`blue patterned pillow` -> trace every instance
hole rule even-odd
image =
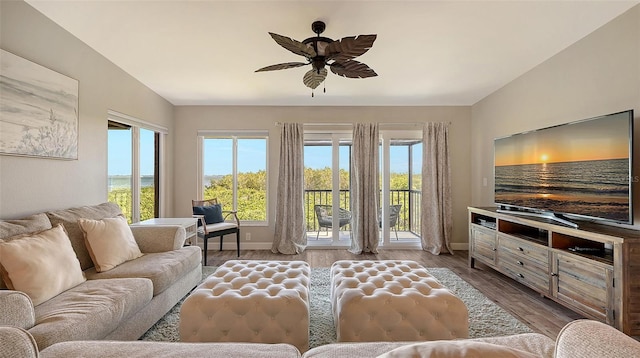
[[[216,204],[209,206],[199,206],[193,207],[193,215],[204,215],[204,217],[206,224],[212,224],[216,223],[225,222],[222,213],[222,209],[220,204]],[[201,221],[198,221],[199,226]]]

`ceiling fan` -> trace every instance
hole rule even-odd
[[[377,76],[376,72],[365,64],[353,59],[365,53],[372,47],[377,35],[363,35],[347,37],[335,41],[329,38],[319,36],[327,28],[323,21],[314,21],[311,27],[313,31],[318,36],[308,38],[301,42],[288,37],[269,32],[272,38],[281,46],[295,54],[305,57],[307,62],[288,62],[267,66],[254,71],[258,72],[279,70],[311,65],[312,69],[305,73],[303,77],[303,83],[313,90],[324,81],[328,73],[325,65],[329,67],[334,74],[349,78],[365,78]]]

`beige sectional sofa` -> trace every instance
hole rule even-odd
[[[35,305],[29,295],[16,290],[9,290],[0,278],[0,326],[12,326],[25,330],[41,350],[60,342],[90,340],[136,340],[200,282],[202,277],[201,250],[196,247],[184,247],[185,229],[179,226],[131,227],[131,232],[142,256],[122,263],[107,271],[97,272],[90,252],[87,248],[83,231],[78,223],[79,219],[99,220],[121,216],[120,208],[116,204],[104,203],[98,205],[72,208],[35,214],[21,219],[0,221],[0,241],[10,242],[10,238],[14,240],[40,232],[46,232],[62,223],[86,281],[68,289],[45,301]],[[0,250],[0,267],[7,256]]]
[[[544,335],[532,333],[500,337],[460,340],[404,343],[396,342],[352,343],[336,343],[314,348],[301,355],[294,346],[287,344],[235,343],[181,343],[137,341],[133,342],[98,341],[64,342],[55,344],[39,352],[29,332],[13,327],[0,327],[0,357],[49,358],[84,357],[115,358],[125,357],[129,358],[146,357],[216,357],[297,358],[380,357],[384,358],[401,357],[492,357],[530,358],[534,357],[557,358],[603,358],[607,357],[624,358],[640,357],[640,343],[609,326],[599,322],[588,320],[576,320],[565,326],[558,336],[555,342]]]

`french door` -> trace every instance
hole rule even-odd
[[[304,163],[305,167],[305,211],[307,227],[307,240],[309,248],[320,247],[346,247],[350,245],[351,234],[350,179],[351,130],[340,133],[305,133]]]
[[[379,219],[381,232],[380,239],[380,246],[389,247],[399,247],[403,248],[412,247],[419,243],[420,232],[421,190],[422,149],[422,132],[415,130],[380,130],[381,139],[380,150],[380,198]]]

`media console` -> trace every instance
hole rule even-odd
[[[500,212],[495,208],[468,207],[469,231],[469,265],[472,269],[477,261],[483,263],[586,317],[607,323],[631,336],[640,336],[640,232],[633,230],[585,222],[579,222],[579,229],[558,224],[544,217],[529,217]]]

